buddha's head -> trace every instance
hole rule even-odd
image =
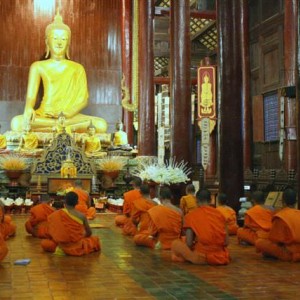
[[[121,131],[123,130],[123,123],[120,121],[119,120],[116,124],[116,130]]]
[[[54,21],[47,26],[45,31],[46,53],[46,59],[49,55],[49,53],[53,54],[57,56],[65,57],[70,58],[69,53],[69,47],[71,39],[71,31],[69,27],[65,24],[64,24],[61,16],[57,10],[57,12]]]
[[[94,135],[96,131],[96,127],[94,125],[92,121],[90,121],[90,123],[88,127],[87,128],[88,133],[91,137],[92,136]]]

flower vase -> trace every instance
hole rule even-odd
[[[103,171],[103,175],[109,177],[112,181],[111,187],[115,187],[115,181],[118,177],[120,172],[119,170],[115,170],[113,171]]]
[[[152,199],[157,197],[159,196],[158,194],[158,190],[159,184],[156,182],[149,180],[150,181],[146,181],[145,184],[147,184],[149,188],[150,197],[152,198]]]
[[[23,170],[5,170],[6,175],[10,181],[10,185],[13,186],[18,186],[18,181],[22,174],[23,174]]]

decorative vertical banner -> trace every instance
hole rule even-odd
[[[198,124],[200,128],[201,132],[201,160],[204,170],[206,170],[209,163],[210,157],[210,135],[214,128],[216,123],[216,74],[214,66],[204,66],[198,68]]]
[[[159,165],[163,165],[164,163],[165,148],[164,141],[164,133],[165,135],[164,127],[159,127],[158,130],[158,163]]]

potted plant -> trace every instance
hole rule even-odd
[[[5,172],[6,176],[10,179],[11,185],[18,185],[18,180],[23,173],[26,168],[27,168],[27,164],[24,157],[13,154],[8,154],[10,155],[4,155],[0,157],[0,166]]]

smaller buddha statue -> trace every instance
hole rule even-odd
[[[71,158],[71,151],[70,147],[68,147],[67,152],[67,158],[66,160],[62,162],[61,173],[61,177],[64,178],[76,178],[77,176],[77,169],[73,162]]]
[[[101,152],[101,143],[99,138],[95,135],[96,131],[96,127],[94,126],[92,120],[87,128],[88,134],[89,135],[84,137],[82,142],[83,150],[85,153],[87,157],[93,157],[103,156],[106,154],[103,152]]]
[[[127,134],[124,130],[123,132],[123,124],[120,120],[116,125],[116,132],[113,133],[113,146],[118,147],[124,147],[128,146],[128,141]]]
[[[15,151],[24,153],[29,154],[37,154],[42,152],[44,150],[42,149],[38,149],[38,137],[36,133],[32,132],[31,131],[31,126],[29,122],[25,124],[24,132],[21,137],[20,140],[18,148]]]
[[[6,150],[7,145],[7,141],[5,135],[4,136],[1,132],[1,124],[0,126],[0,152],[2,152]]]

